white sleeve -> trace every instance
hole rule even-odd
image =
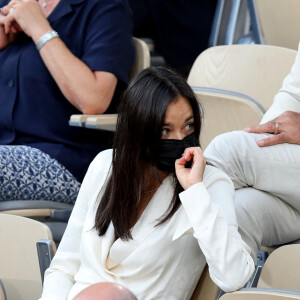
[[[298,52],[293,66],[290,72],[286,77],[283,82],[282,88],[279,91],[275,96],[272,106],[268,110],[262,119],[261,123],[265,123],[275,118],[281,114],[286,111],[292,111],[300,113],[300,43],[299,45]]]
[[[66,229],[57,251],[51,263],[50,267],[46,270],[41,300],[62,300],[67,299],[70,290],[75,282],[74,277],[80,266],[80,250],[81,236],[91,198],[94,191],[99,189],[99,185],[102,185],[106,178],[110,165],[111,157],[109,150],[100,153],[91,164],[84,179]]]
[[[251,276],[254,270],[254,263],[250,253],[250,249],[243,241],[238,231],[233,200],[234,198],[234,190],[233,185],[229,178],[225,173],[213,168],[215,171],[209,174],[207,179],[202,182],[195,184],[179,195],[184,209],[187,216],[190,221],[194,231],[194,236],[198,241],[200,247],[207,261],[211,278],[221,289],[227,292],[236,290],[244,286]]]

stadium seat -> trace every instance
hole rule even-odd
[[[39,263],[36,247],[36,243],[41,239],[46,239],[51,241],[51,246],[55,247],[51,232],[48,227],[44,224],[28,218],[0,213],[0,271],[0,289],[5,296],[7,300],[20,300],[39,299],[42,291],[42,281],[40,272]]]
[[[288,48],[297,50],[300,38],[300,20],[299,16],[300,6],[300,2],[297,0],[251,0],[254,5],[254,12],[256,16],[256,21],[261,31],[265,43],[269,45],[274,45]]]
[[[300,299],[300,287],[299,283],[300,273],[300,244],[294,244],[292,245],[286,245],[278,248],[271,253],[265,263],[258,279],[257,288],[246,288],[234,293],[229,293],[220,298],[223,300],[232,300],[239,299],[243,300],[254,299]]]
[[[279,47],[264,45],[228,45],[226,46],[218,46],[210,48],[200,54],[193,65],[188,78],[188,83],[193,87],[203,87],[214,88],[233,91],[247,95],[256,100],[267,110],[272,103],[274,95],[278,92],[286,75],[288,74],[294,62],[297,51]]]
[[[220,299],[221,300],[291,300],[300,299],[300,293],[292,291],[279,290],[269,289],[243,289],[241,290],[236,292],[224,294]]]
[[[259,288],[265,288],[282,289],[300,291],[300,286],[299,282],[300,276],[300,244],[294,244],[292,245],[287,245],[280,247],[272,252],[266,261],[263,267],[257,286]]]
[[[220,290],[219,287],[215,285],[215,284],[210,277],[208,269],[208,266],[206,266],[202,273],[202,274],[198,283],[191,298],[191,300],[216,300],[218,296]]]
[[[204,88],[193,88],[199,102],[200,102],[203,108],[203,124],[200,136],[200,141],[202,149],[204,150],[213,138],[220,134],[236,130],[241,130],[251,125],[255,125],[259,123],[263,115],[263,108],[253,99],[241,94],[230,92],[225,93],[224,91],[215,89]]]

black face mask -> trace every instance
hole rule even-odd
[[[199,141],[196,137],[194,133],[190,134],[181,140],[169,139],[162,139],[159,150],[156,160],[156,165],[159,170],[164,171],[171,172],[175,172],[175,163],[176,159],[181,158],[183,153],[186,148],[191,147],[195,147],[200,146]],[[187,168],[191,166],[193,160],[187,162],[185,166]]]

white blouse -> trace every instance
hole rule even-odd
[[[242,240],[238,230],[233,202],[234,190],[232,183],[225,173],[211,166],[206,166],[203,182],[194,185],[179,195],[182,205],[174,215],[166,223],[155,227],[157,220],[167,209],[172,198],[174,190],[172,183],[172,176],[167,177],[156,192],[139,219],[132,229],[132,240],[124,241],[120,239],[114,240],[114,229],[111,223],[105,235],[100,238],[94,228],[94,221],[98,203],[97,198],[103,185],[110,172],[112,156],[112,149],[100,153],[91,164],[84,180],[66,230],[59,247],[50,267],[45,274],[44,288],[41,300],[71,300],[81,291],[92,284],[100,282],[117,282],[125,286],[135,294],[139,300],[156,299],[181,300],[190,298],[207,261],[212,280],[222,289],[226,291],[232,291],[241,287],[247,282],[254,270],[254,264],[248,247]]]

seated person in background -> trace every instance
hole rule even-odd
[[[224,134],[217,137],[212,141],[205,151],[205,156],[208,162],[225,171],[232,179],[236,189],[235,203],[237,219],[242,237],[251,248],[253,257],[256,261],[257,252],[261,245],[268,246],[283,244],[300,238],[300,195],[298,186],[300,182],[300,60],[300,52],[299,50],[291,71],[285,79],[282,88],[275,97],[272,105],[263,118],[260,125],[245,129],[246,132],[238,131]]]
[[[0,201],[11,200],[36,200],[40,199],[74,203],[82,180],[89,164],[98,152],[111,147],[113,135],[109,132],[70,127],[68,122],[71,115],[80,113],[95,114],[116,112],[121,91],[126,88],[128,74],[134,58],[134,46],[132,42],[132,26],[129,6],[126,0],[105,1],[101,0],[14,0],[10,2],[6,0],[0,0],[0,87]]]
[[[151,38],[154,40],[155,50],[161,52],[166,62],[170,67],[174,68],[184,76],[187,77],[192,66],[198,55],[208,47],[209,39],[214,17],[217,0],[128,0],[133,12],[133,30],[134,36]]]
[[[244,286],[255,268],[247,246],[242,240],[237,227],[233,202],[234,192],[232,182],[223,172],[211,166],[206,166],[199,144],[199,138],[201,123],[199,105],[193,92],[187,83],[180,77],[171,71],[163,68],[149,68],[142,71],[130,84],[122,99],[113,148],[100,153],[91,164],[84,180],[66,230],[56,254],[50,266],[46,272],[42,299],[72,299],[83,290],[91,285],[101,282],[114,282],[125,286],[139,299],[190,299],[204,267],[208,263],[210,274],[215,283],[226,291],[232,291]],[[185,169],[187,163],[190,167]]]

